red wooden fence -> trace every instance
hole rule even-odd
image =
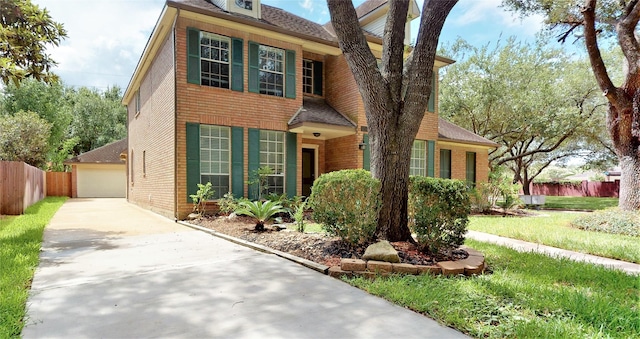
[[[620,182],[617,180],[613,182],[600,182],[586,181],[576,185],[567,183],[533,183],[531,186],[531,194],[534,195],[561,196],[571,196],[594,197],[619,197],[619,188]]]
[[[46,196],[63,196],[72,197],[72,184],[71,186],[72,172],[46,172]]]
[[[46,179],[45,172],[35,167],[26,164],[22,162],[8,161],[0,161],[0,214],[11,215],[18,215],[24,213],[27,207],[43,199],[46,195]]]

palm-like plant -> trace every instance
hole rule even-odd
[[[239,203],[240,207],[236,212],[236,214],[241,215],[246,215],[252,217],[256,219],[255,231],[264,231],[264,223],[278,213],[285,212],[287,211],[281,205],[276,202],[272,201],[265,201],[264,203],[260,201],[255,201],[251,202],[247,201],[243,201]]]

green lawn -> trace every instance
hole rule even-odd
[[[618,198],[583,197],[569,197],[547,196],[546,195],[545,200],[544,208],[588,210],[599,210],[618,206]]]
[[[622,260],[636,263],[640,263],[640,239],[636,237],[580,230],[569,226],[569,222],[581,214],[574,212],[563,212],[541,211],[540,215],[531,217],[493,217],[483,216],[471,217],[468,229],[526,241],[604,257]]]
[[[476,338],[638,338],[640,331],[639,310],[640,279],[614,270],[609,270],[599,266],[562,259],[555,259],[539,253],[522,253],[500,246],[467,240],[467,245],[483,252],[493,273],[467,278],[460,277],[450,278],[439,276],[394,276],[372,280],[356,277],[348,282],[373,294],[425,314],[448,326],[455,328]]]
[[[0,338],[6,338],[19,337],[22,330],[26,303],[34,272],[39,262],[39,255],[44,227],[48,224],[50,220],[67,198],[61,197],[48,197],[28,208],[23,216],[3,216],[0,222]]]

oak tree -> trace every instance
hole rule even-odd
[[[444,22],[457,0],[424,0],[419,29],[415,45],[409,57],[405,59],[405,28],[410,0],[399,0],[389,1],[389,8],[382,41],[383,45],[382,56],[379,68],[376,58],[372,53],[358,21],[355,9],[351,1],[337,0],[327,1],[333,27],[338,38],[341,49],[358,85],[364,105],[368,128],[371,154],[371,171],[373,176],[380,180],[382,205],[378,217],[377,233],[378,237],[392,241],[402,241],[412,239],[407,224],[407,208],[410,155],[413,142],[427,107],[432,84],[432,76],[438,41]]]

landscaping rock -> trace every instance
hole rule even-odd
[[[193,212],[195,213],[190,213],[187,217],[188,220],[195,220],[200,218],[200,215],[201,214]]]
[[[328,271],[328,275],[335,278],[341,278],[342,276],[351,277],[353,276],[353,272],[349,271],[345,271],[340,268],[340,266],[331,266]]]
[[[393,264],[392,265],[392,269],[393,273],[408,274],[414,275],[417,274],[417,268],[415,265],[409,264],[399,263],[395,263]]]
[[[374,272],[380,274],[385,274],[393,272],[392,263],[380,261],[370,260],[371,261],[367,261],[367,270],[371,272]]]
[[[458,275],[459,274],[464,274],[465,270],[465,264],[457,261],[443,261],[445,262],[440,262],[439,261],[438,266],[440,266],[442,270],[442,274],[446,276]]]
[[[358,259],[342,258],[341,261],[341,269],[345,271],[365,271],[367,265],[365,261],[363,260]]]
[[[400,258],[397,251],[394,248],[388,241],[385,240],[371,245],[366,249],[364,254],[362,258],[365,260],[369,260],[382,261],[390,263],[400,263]]]
[[[416,265],[418,275],[419,274],[429,274],[438,275],[442,273],[442,269],[439,266],[435,265]]]

